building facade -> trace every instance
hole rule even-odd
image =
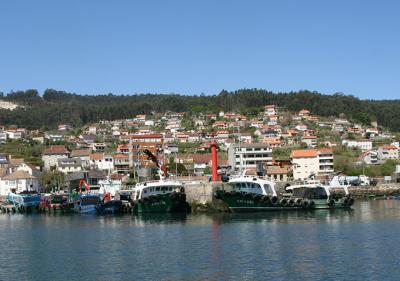
[[[142,152],[147,149],[154,155],[162,162],[164,154],[163,153],[163,135],[159,134],[144,134],[142,135],[133,135],[129,136],[129,161],[131,167],[136,166],[134,167],[139,167],[156,166],[151,160],[149,160],[147,155]]]
[[[235,170],[246,169],[250,168],[255,169],[258,162],[268,165],[272,165],[272,148],[266,144],[260,143],[255,143],[253,144],[232,144],[228,149],[228,162],[231,167]]]
[[[323,148],[319,150],[312,149],[308,150],[293,150],[291,156],[292,162],[293,176],[294,180],[304,180],[308,178],[312,175],[325,176],[334,173],[334,160],[333,151],[328,148]]]

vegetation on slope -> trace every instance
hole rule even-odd
[[[232,92],[223,90],[220,94],[208,96],[202,95],[189,96],[172,94],[98,95],[79,95],[48,89],[42,96],[35,90],[12,92],[2,98],[25,106],[12,110],[0,109],[0,124],[14,124],[30,128],[38,128],[51,129],[64,122],[77,126],[87,123],[102,120],[107,120],[131,118],[137,114],[149,114],[153,112],[173,111],[178,112],[218,112],[218,110],[244,112],[252,115],[262,110],[262,106],[266,104],[275,104],[289,111],[297,111],[307,107],[314,114],[322,116],[338,116],[343,113],[350,119],[366,124],[376,120],[382,125],[394,131],[400,131],[400,100],[361,100],[354,97],[341,94],[325,95],[316,92],[304,91],[284,93],[274,93],[269,91],[257,89],[243,89]]]

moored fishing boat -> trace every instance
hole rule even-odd
[[[331,194],[329,186],[324,186],[315,182],[305,185],[290,186],[285,189],[290,193],[284,196],[278,196],[275,187],[275,183],[261,178],[242,175],[229,180],[226,188],[217,190],[215,194],[216,198],[222,200],[228,207],[232,211],[273,211],[280,210],[282,211],[308,209],[325,209],[348,208],[354,203],[354,199],[350,197],[346,186],[342,187],[342,192],[337,192]],[[340,187],[334,187],[337,189]]]
[[[266,211],[283,209],[287,207],[282,205],[277,196],[274,182],[259,178],[242,175],[241,176],[230,179],[225,188],[217,190],[215,194],[215,198],[222,200],[228,207],[232,211]],[[294,207],[301,207],[299,206],[291,206]]]
[[[97,205],[96,208],[97,213],[100,214],[104,215],[105,214],[117,214],[121,212],[122,208],[122,201],[120,200],[110,200],[108,201],[102,202]]]
[[[158,181],[141,183],[136,185],[132,200],[133,206],[133,212],[137,213],[154,212],[184,212],[188,211],[189,207],[187,203],[183,185],[177,181],[167,180],[160,180]]]
[[[90,186],[83,180],[81,180],[79,184],[79,193],[75,196],[74,201],[74,211],[81,214],[90,213],[95,213],[97,212],[96,207],[101,203],[101,199],[100,194],[96,193],[89,193],[90,191]],[[83,186],[85,190],[83,192]]]
[[[99,194],[79,194],[75,200],[74,205],[74,211],[80,214],[91,213],[95,213],[97,212],[96,207],[100,204],[101,200],[101,199]]]
[[[38,210],[38,207],[40,203],[40,195],[35,192],[22,192],[17,194],[15,193],[9,193],[7,197],[7,203],[11,204],[14,211],[27,212],[35,211]]]
[[[160,180],[143,182],[136,184],[132,197],[133,213],[160,212],[186,212],[191,209],[186,201],[186,195],[182,183],[172,180],[167,180],[167,172],[164,166],[160,165],[156,156],[155,156],[148,150],[144,150],[144,152],[148,157],[148,159],[152,161],[157,165],[159,174]]]
[[[302,206],[314,209],[329,209],[346,208],[350,208],[354,203],[354,199],[350,196],[348,191],[347,186],[339,186],[331,187],[328,185],[317,185],[313,186],[301,185],[295,186],[290,186],[285,189],[291,193],[289,199],[290,200],[295,200],[301,202]],[[332,189],[336,189],[334,193],[331,192]]]
[[[68,195],[60,194],[46,194],[42,195],[41,200],[39,206],[39,210],[43,211],[64,212],[72,212],[73,210],[74,205],[71,201],[70,203],[69,197]]]
[[[122,209],[122,201],[112,197],[110,193],[107,192],[103,194],[103,200],[96,206],[96,210],[98,214],[115,214],[119,213]]]

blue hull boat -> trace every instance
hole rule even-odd
[[[97,213],[96,206],[100,204],[101,200],[100,195],[98,194],[80,194],[76,199],[74,203],[74,211],[81,214],[92,213]]]

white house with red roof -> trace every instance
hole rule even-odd
[[[301,142],[306,144],[307,146],[308,147],[313,148],[317,146],[317,136],[303,136],[301,140]]]
[[[70,153],[66,148],[64,145],[53,145],[48,148],[44,150],[42,155],[42,159],[44,163],[44,168],[45,170],[49,170],[51,166],[57,166],[58,161],[59,159],[68,158],[70,154]]]
[[[399,148],[393,145],[382,145],[384,146],[380,146],[377,151],[379,160],[384,161],[388,159],[392,159],[395,160],[399,159]]]
[[[269,105],[265,105],[264,107],[264,111],[265,115],[269,116],[276,115],[277,113],[276,106],[271,104]]]

